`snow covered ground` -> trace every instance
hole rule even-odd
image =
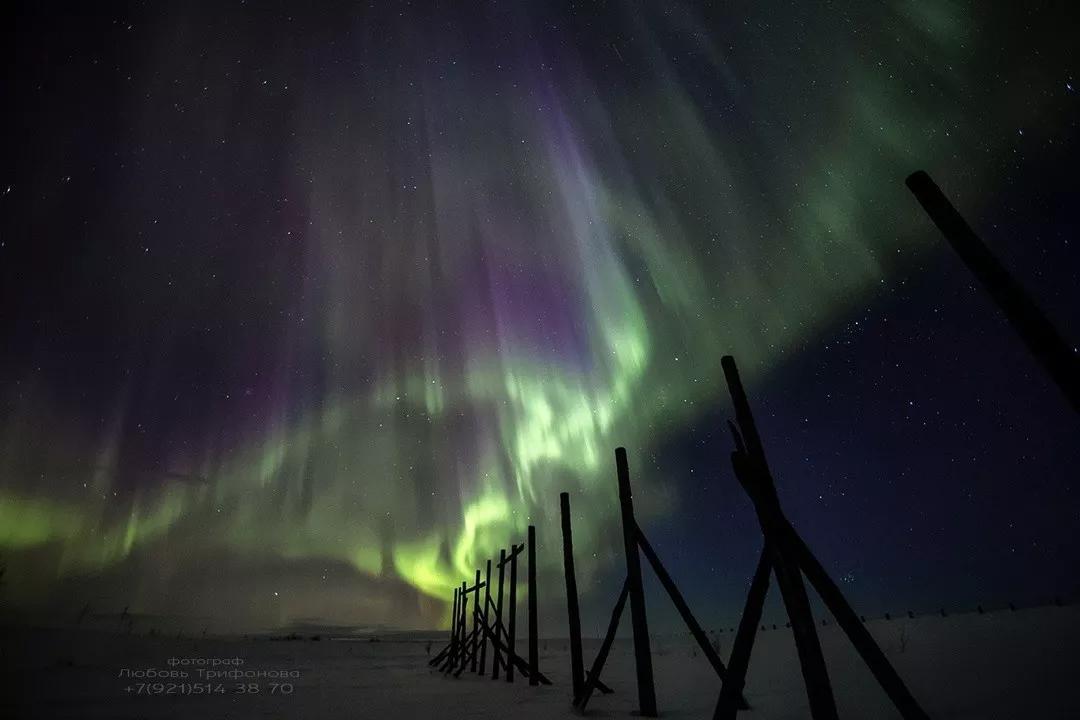
[[[531,688],[520,677],[513,685],[468,674],[454,680],[427,668],[427,644],[421,635],[382,636],[379,640],[283,640],[231,638],[185,638],[106,633],[102,631],[3,628],[2,658],[4,686],[0,718],[214,719],[279,718],[320,720],[326,718],[571,718],[566,641],[544,640],[540,667],[555,683],[552,687]],[[1080,718],[1080,607],[1072,606],[871,621],[869,627],[918,700],[933,718]],[[805,694],[789,630],[770,627],[757,638],[746,691],[753,709],[743,716],[777,720],[808,717]],[[662,718],[710,718],[720,684],[688,638],[656,637],[653,642],[657,695]],[[832,622],[820,630],[841,717],[885,719],[897,716],[836,625]],[[239,669],[297,672],[298,678],[204,679],[188,664],[189,678],[176,680],[121,677],[123,670],[170,669],[169,658],[240,659]],[[587,715],[598,717],[629,717],[636,705],[630,640],[618,640],[603,676],[616,694],[594,696]],[[210,694],[161,694],[139,683],[173,683],[211,683]],[[720,635],[724,657],[730,650],[731,633]],[[590,663],[598,642],[586,646],[586,663]],[[431,653],[441,648],[444,633],[432,643]]]

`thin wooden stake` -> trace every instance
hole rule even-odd
[[[563,540],[563,553],[569,628],[572,678],[572,697],[575,699],[581,696],[584,685],[584,673],[580,619],[574,562],[569,492],[560,493],[560,502]]]
[[[727,671],[723,662],[709,641],[707,635],[695,618],[678,588],[664,567],[658,556],[648,542],[643,532],[639,528],[637,535],[641,550],[651,565],[657,577],[667,592],[687,627],[697,642],[719,678],[725,679]],[[738,699],[740,708],[745,710],[749,707],[740,695]]]
[[[529,643],[529,665],[531,669],[529,681],[530,686],[535,686],[539,684],[538,612],[537,599],[536,564],[536,537],[535,526],[529,524],[527,533],[528,551],[528,568],[527,572],[528,586]]]
[[[506,681],[512,683],[514,679],[514,671],[516,655],[515,641],[516,637],[516,598],[517,576],[517,552],[513,552],[510,561],[509,594],[509,609],[507,655],[506,672]]]
[[[495,647],[502,647],[506,639],[504,631],[501,638],[498,630],[487,625],[482,625],[482,632],[485,634]],[[523,674],[531,676],[531,669],[528,664],[523,658],[515,657],[514,664]],[[553,683],[541,672],[537,671],[536,673],[539,683],[543,685],[550,685]]]
[[[615,450],[619,488],[619,494],[623,528],[624,546],[631,613],[639,704],[639,712],[642,716],[655,717],[657,712],[645,603],[638,550],[636,521],[634,516],[632,494],[625,448],[620,447]]]
[[[593,691],[600,679],[602,671],[614,639],[629,592],[629,580],[623,584],[620,594],[614,607],[604,639],[586,679],[582,694],[576,698],[574,704],[579,712],[583,714]]]
[[[749,661],[769,584],[772,568],[770,560],[771,552],[769,548],[764,547],[752,580],[729,660],[727,676],[723,680],[721,692],[714,714],[714,720],[734,720],[739,709],[738,699],[744,688]]]
[[[883,689],[906,720],[928,720],[928,716],[918,704],[857,615],[845,599],[842,592],[813,555],[789,523],[787,529],[791,536],[802,570],[852,643]]]
[[[488,609],[491,601],[490,596],[491,568],[491,561],[489,558],[486,563],[485,590],[485,598],[483,606],[483,616],[482,620],[486,624]],[[486,634],[482,634],[480,640],[481,644],[479,666],[478,672],[482,675],[486,674],[487,640]]]
[[[504,572],[506,553],[505,549],[500,549],[500,560],[498,566],[498,584],[497,595],[495,603],[495,626],[497,630],[502,627],[503,590],[504,582]],[[499,675],[500,667],[503,661],[502,654],[501,645],[497,644],[494,646],[492,669],[492,680],[498,679]]]
[[[473,624],[473,639],[471,649],[471,672],[477,672],[478,666],[478,649],[477,644],[479,637],[479,630],[480,598],[481,572],[476,568],[475,575],[474,605]]]

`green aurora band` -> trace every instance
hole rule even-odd
[[[468,41],[461,29],[417,39],[439,63],[419,60],[347,72],[290,90],[293,131],[283,152],[296,160],[287,201],[306,217],[302,266],[272,256],[277,272],[301,274],[304,289],[291,311],[304,322],[294,336],[282,338],[267,403],[240,430],[208,417],[205,437],[163,462],[197,480],[141,483],[118,492],[122,435],[131,431],[123,395],[99,424],[68,418],[66,402],[30,379],[21,382],[0,429],[0,547],[10,559],[36,558],[35,580],[10,591],[30,603],[72,578],[107,574],[138,558],[234,557],[345,563],[386,591],[345,619],[425,626],[444,620],[451,588],[535,523],[546,544],[543,573],[557,574],[558,492],[572,492],[581,584],[611,562],[616,518],[613,448],[628,446],[643,518],[668,516],[679,502],[667,478],[651,476],[641,459],[664,431],[685,425],[722,398],[719,356],[735,351],[751,383],[812,344],[814,335],[857,307],[874,285],[926,252],[919,214],[901,186],[905,173],[936,158],[984,156],[985,140],[962,130],[989,100],[1008,116],[1006,97],[973,99],[959,90],[979,77],[978,24],[968,5],[937,0],[906,0],[830,12],[810,10],[760,37],[750,31],[770,23],[765,10],[747,3],[744,27],[710,27],[689,11],[625,10],[624,30],[602,73],[594,59],[523,45],[516,60],[493,70],[468,57],[448,62]],[[195,53],[195,39],[165,30],[158,64],[168,73]],[[142,577],[129,592],[133,606],[162,609],[169,582]],[[283,623],[301,611],[286,598],[266,611],[253,591],[243,612],[263,623]],[[27,433],[45,433],[55,450],[40,468],[24,462]],[[314,401],[294,379],[314,355],[324,389]],[[706,97],[685,66],[705,69],[720,89]],[[674,33],[693,48],[681,59],[662,40]],[[220,131],[210,118],[195,136],[209,145]],[[171,132],[147,112],[145,136]],[[805,24],[818,36],[812,47],[801,42]],[[868,22],[877,29],[866,38],[851,30]],[[368,27],[350,41],[362,45],[376,32]],[[244,100],[224,98],[223,118]],[[378,87],[363,78],[388,74]]]

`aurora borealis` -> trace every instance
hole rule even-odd
[[[688,460],[692,434],[725,414],[719,355],[733,352],[778,429],[791,417],[767,388],[831,382],[792,378],[912,278],[925,276],[946,256],[901,182],[910,170],[925,166],[967,211],[980,212],[1060,155],[1076,151],[1075,53],[1052,10],[998,9],[983,17],[970,2],[896,0],[872,3],[529,3],[320,5],[238,2],[202,7],[137,3],[52,14],[28,7],[14,11],[16,62],[7,73],[3,176],[0,464],[0,545],[17,605],[69,603],[228,618],[260,627],[307,618],[426,627],[441,622],[450,588],[533,523],[539,525],[545,574],[558,581],[558,494],[572,491],[579,575],[603,600],[618,545],[612,450],[628,447],[643,521],[657,524],[672,549],[733,516],[730,502],[710,498],[711,521],[694,515],[693,464],[737,501],[721,431],[711,458]],[[1047,281],[1050,307],[1075,322],[1075,271],[1046,217],[1044,263],[1066,265]],[[875,461],[875,475],[852,482],[863,504],[894,502],[885,477],[907,473],[902,457]],[[989,311],[975,300],[941,295],[944,282],[911,292],[912,313]],[[977,427],[986,411],[940,395],[950,427]],[[858,561],[886,567],[863,599],[912,577],[889,569],[891,550]],[[734,552],[729,582],[737,597],[756,551]],[[1077,516],[1020,519],[1061,539]],[[973,462],[995,488],[1007,481],[993,453]],[[796,494],[791,514],[820,539],[814,510]],[[896,510],[897,528],[935,483],[928,478]],[[1056,467],[1074,451],[1047,439],[1042,461]],[[851,373],[871,377],[885,362],[864,351]],[[928,352],[924,338],[890,357],[898,366]],[[738,547],[754,548],[760,540],[744,517]],[[909,451],[949,478],[956,467],[934,465],[924,446]],[[988,370],[971,392],[992,392],[999,379]],[[820,441],[852,457],[837,429]],[[801,465],[779,461],[778,478],[796,476]],[[947,326],[937,351],[956,358]],[[1060,579],[1040,578],[1043,592],[1060,591]],[[698,561],[692,552],[674,564],[685,571]],[[856,451],[849,473],[868,465]]]

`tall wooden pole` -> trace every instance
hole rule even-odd
[[[457,620],[459,601],[459,592],[457,588],[454,589],[453,610],[451,621],[450,642],[453,643],[456,638]]]
[[[805,682],[812,718],[816,720],[836,720],[838,716],[831,686],[796,554],[785,531],[786,520],[783,516],[760,438],[734,359],[730,356],[723,356],[721,363],[732,399],[739,431],[737,436],[745,445],[745,450],[739,449],[733,457],[737,470],[736,474],[754,504],[766,543],[772,554],[771,561],[790,621]]]
[[[564,571],[565,577],[570,643],[572,682],[572,693],[575,700],[581,696],[584,685],[584,674],[580,618],[574,561],[569,493],[563,492],[560,496],[561,520],[562,524]]]
[[[619,488],[619,495],[623,527],[624,547],[627,569],[627,582],[632,622],[640,716],[655,717],[657,712],[651,655],[637,538],[638,532],[633,510],[632,494],[625,448],[620,447],[615,450]]]
[[[504,571],[506,559],[506,553],[505,549],[500,549],[500,559],[498,565],[498,586],[495,604],[495,616],[493,625],[496,637],[498,637],[502,630],[503,591],[504,581]],[[493,648],[492,679],[498,679],[502,658],[501,643],[495,643]]]
[[[456,646],[456,635],[458,608],[459,597],[458,596],[458,589],[454,587],[453,602],[453,608],[450,620],[450,638],[448,644],[433,657],[429,659],[429,665],[433,666],[437,666],[446,658],[451,655]]]
[[[480,595],[481,573],[477,568],[475,572],[474,595],[473,630],[473,638],[471,644],[471,671],[476,673],[478,668],[477,645],[479,641],[479,622],[481,610],[480,604]]]
[[[530,675],[529,682],[530,686],[539,686],[539,659],[538,636],[538,606],[536,572],[536,537],[535,526],[529,525],[527,534],[528,550],[528,569],[527,573],[528,585],[529,644],[529,659]]]
[[[485,588],[485,597],[483,607],[481,620],[487,626],[488,611],[490,604],[491,563],[489,558],[486,563]],[[480,649],[479,670],[479,674],[484,675],[486,672],[486,661],[488,641],[486,633],[481,633],[480,640],[481,644]]]
[[[990,295],[1035,357],[1058,386],[1076,412],[1080,412],[1080,358],[1023,287],[1012,276],[974,232],[926,172],[917,171],[906,179],[907,186],[952,247]]]
[[[508,603],[509,607],[507,654],[506,681],[513,682],[516,651],[515,643],[516,637],[516,597],[517,575],[517,563],[518,553],[513,552],[510,562],[509,593]]]

